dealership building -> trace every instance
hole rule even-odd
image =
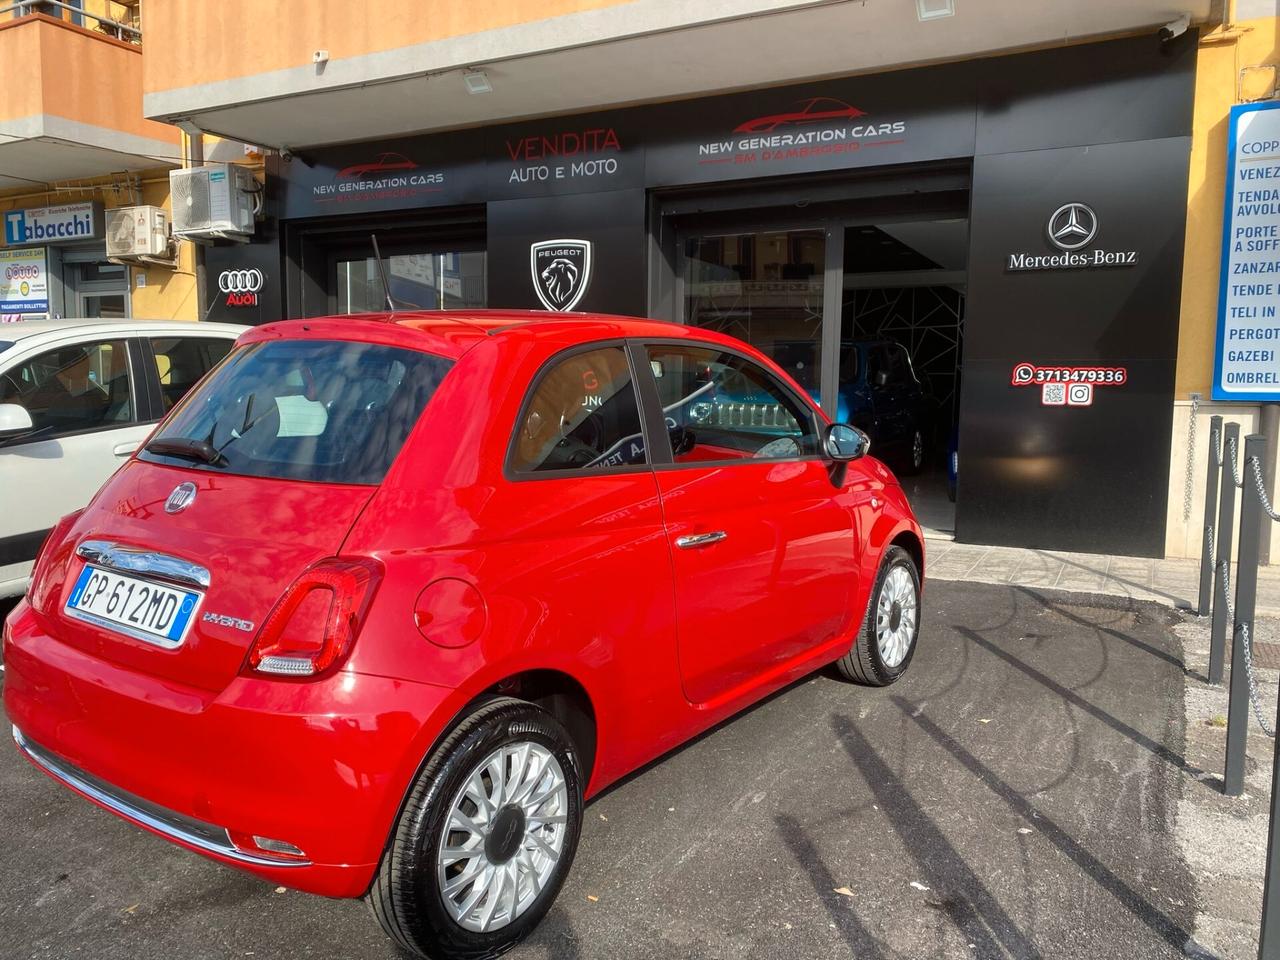
[[[856,413],[874,432],[892,429],[913,376],[924,385],[926,413],[918,419],[931,468],[905,482],[927,526],[961,541],[1148,556],[1197,554],[1209,415],[1220,413],[1255,430],[1271,391],[1280,391],[1280,354],[1266,320],[1280,303],[1280,252],[1280,159],[1276,0],[1195,0],[1172,7],[1147,0],[807,2],[736,0],[702,4],[598,0],[482,5],[311,2],[302,18],[296,5],[176,0],[147,8],[143,114],[199,138],[243,141],[265,153],[265,198],[252,234],[206,247],[210,319],[248,322],[380,309],[385,301],[369,238],[376,234],[396,300],[429,308],[555,308],[651,316],[735,334],[771,355],[834,416],[866,388],[876,395]],[[952,451],[958,460],[958,497],[951,507],[939,469]],[[208,43],[234,22],[236,43]],[[1225,263],[1241,282],[1220,284]]]

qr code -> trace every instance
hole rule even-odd
[[[1065,405],[1067,396],[1066,393],[1066,384],[1062,383],[1046,383],[1042,385],[1042,405]]]

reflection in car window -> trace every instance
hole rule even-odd
[[[574,354],[557,363],[538,380],[518,423],[511,463],[516,471],[593,470],[647,463],[637,401],[625,353],[620,347],[606,347]]]
[[[124,426],[133,421],[133,409],[128,368],[127,346],[123,340],[60,346],[0,373],[0,403],[20,404],[28,411],[33,423],[33,439],[46,439],[77,432]]]
[[[233,340],[204,337],[168,337],[151,339],[165,413],[198,381],[215,365],[228,354],[233,344]]]
[[[214,448],[218,462],[200,462],[145,450],[139,458],[197,469],[251,476],[335,483],[373,484],[380,483],[427,403],[452,365],[449,360],[418,351],[356,341],[287,340],[255,343],[235,351],[202,385],[187,395],[152,441],[201,441]]]
[[[746,459],[789,459],[818,453],[818,438],[812,412],[762,367],[735,354],[704,348],[656,346],[647,348],[677,463]]]

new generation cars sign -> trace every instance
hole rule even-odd
[[[1280,238],[1280,101],[1235,105],[1230,116],[1227,171],[1213,398],[1221,400],[1265,401],[1280,400]]]

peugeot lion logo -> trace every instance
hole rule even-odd
[[[187,509],[195,500],[197,492],[197,488],[194,483],[187,481],[176,486],[166,499],[164,507],[166,513],[175,514]]]
[[[592,264],[592,245],[591,241],[572,239],[559,239],[532,243],[530,250],[530,262],[533,285],[539,299],[547,310],[570,312],[581,299],[589,286]]]
[[[1077,202],[1062,204],[1049,218],[1047,229],[1049,240],[1061,250],[1068,251],[1080,249],[1092,241],[1097,232],[1098,222],[1095,212],[1087,205]]]

